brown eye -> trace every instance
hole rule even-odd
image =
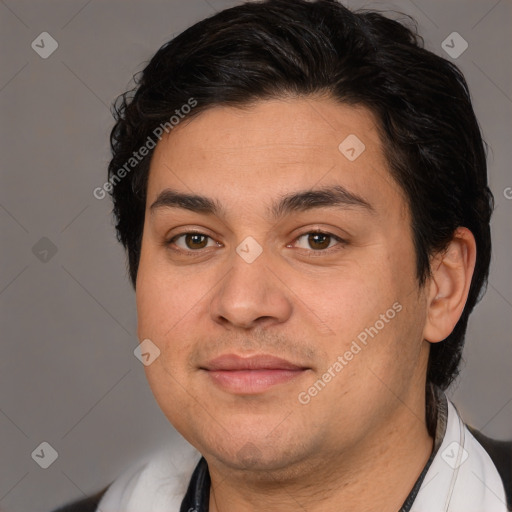
[[[208,237],[206,235],[191,233],[185,235],[185,243],[187,248],[194,249],[201,249],[206,247]]]
[[[319,250],[328,248],[331,240],[331,236],[327,234],[321,233],[310,233],[308,237],[308,243],[312,249]]]
[[[326,251],[326,249],[330,249],[333,245],[339,245],[343,246],[346,242],[341,238],[329,233],[319,232],[309,232],[298,237],[295,242],[299,248],[317,252]]]
[[[219,246],[218,242],[215,242],[207,235],[200,233],[192,232],[188,232],[177,235],[170,239],[166,244],[169,246],[176,246],[179,250],[192,252],[207,248],[215,245]]]

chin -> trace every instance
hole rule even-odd
[[[219,453],[217,456],[222,463],[234,470],[239,471],[264,472],[268,477],[268,472],[282,469],[288,466],[291,462],[287,457],[280,453],[280,449],[277,453],[274,446],[271,451],[268,447],[260,447],[256,444],[251,442],[247,442],[235,453]]]
[[[277,472],[288,469],[305,458],[306,454],[298,453],[299,449],[304,449],[304,444],[295,440],[290,439],[289,436],[278,438],[274,436],[271,440],[267,432],[251,436],[245,431],[242,435],[237,436],[236,440],[223,436],[221,441],[214,442],[211,438],[200,445],[198,449],[208,458],[209,454],[227,467],[235,471],[241,471],[262,472],[266,473],[268,479],[268,472]]]

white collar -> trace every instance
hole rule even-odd
[[[193,471],[202,455],[182,437],[178,435],[176,439],[136,462],[111,484],[98,506],[96,512],[179,512],[182,501],[187,489]]]
[[[487,453],[466,427],[454,405],[448,401],[448,415],[445,435],[440,447],[427,472],[410,512],[507,512],[505,492],[499,473]],[[96,512],[179,512],[181,504],[194,469],[201,457],[200,453],[179,435],[179,440],[160,449],[134,464],[124,473],[112,483],[100,502]]]
[[[415,500],[411,508],[411,512],[507,512],[505,491],[499,474],[490,457],[464,424],[454,405],[448,400],[448,416],[445,436],[439,449],[425,477]]]

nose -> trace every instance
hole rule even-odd
[[[263,251],[257,259],[251,262],[246,261],[236,253],[233,255],[231,268],[215,292],[210,304],[210,314],[213,321],[226,327],[234,327],[246,329],[269,326],[286,322],[292,314],[292,302],[289,295],[290,291],[277,276],[277,271],[272,269],[271,258]]]

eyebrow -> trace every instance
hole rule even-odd
[[[302,212],[318,208],[355,208],[372,214],[376,212],[371,204],[363,198],[340,185],[294,192],[281,197],[268,208],[270,218],[276,220],[294,212]],[[184,193],[168,188],[160,192],[156,199],[150,206],[150,212],[153,213],[162,208],[180,208],[199,213],[226,217],[226,211],[223,206],[218,200],[201,195]]]

